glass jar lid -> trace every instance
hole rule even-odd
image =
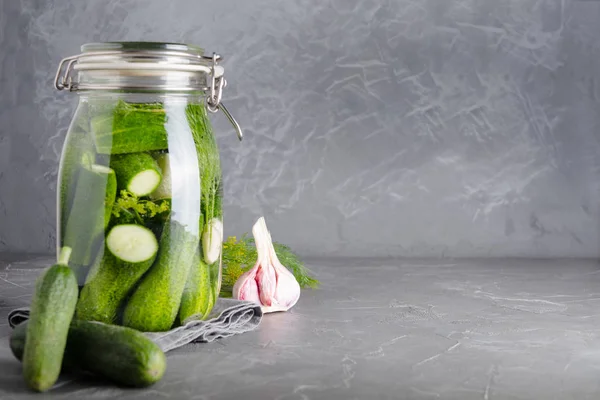
[[[214,113],[220,110],[224,113],[236,130],[239,140],[243,138],[241,127],[221,102],[222,92],[227,83],[224,76],[224,68],[218,64],[224,59],[217,54],[206,55],[203,48],[187,44],[158,42],[106,42],[102,43],[89,43],[81,46],[81,54],[65,58],[60,63],[53,83],[57,90],[67,90],[75,92],[101,90],[110,91],[199,93],[206,94],[207,109]]]

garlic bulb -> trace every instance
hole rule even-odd
[[[263,313],[286,311],[295,305],[300,295],[300,286],[293,274],[281,264],[275,252],[270,234],[263,216],[254,225],[252,231],[257,249],[258,258],[254,267],[239,277],[233,288],[233,298],[251,301],[261,305]]]

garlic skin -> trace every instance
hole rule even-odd
[[[257,249],[258,258],[254,267],[239,277],[233,288],[233,297],[240,300],[252,301],[260,305],[263,313],[286,311],[295,305],[300,296],[300,286],[293,274],[279,262],[273,246],[272,240],[263,216],[254,225],[252,231]]]

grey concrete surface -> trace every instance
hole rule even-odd
[[[258,330],[207,345],[191,345],[168,353],[168,369],[162,381],[150,388],[142,390],[121,389],[102,381],[64,375],[54,389],[42,396],[28,392],[23,383],[19,364],[12,356],[7,346],[9,331],[5,318],[11,308],[28,304],[34,278],[51,260],[0,257],[0,326],[0,396],[2,400],[75,398],[245,400],[346,399],[561,399],[597,399],[600,395],[600,266],[597,261],[571,260],[472,260],[468,261],[450,260],[312,259],[306,264],[314,269],[323,284],[321,289],[304,291],[297,306],[287,313],[266,315]]]
[[[200,2],[193,0],[48,1],[0,0],[0,251],[53,252],[54,241],[56,176],[60,151],[77,96],[53,91],[51,82],[60,58],[78,53],[80,45],[89,41],[140,40],[191,42],[223,54],[229,83],[223,99],[245,129],[246,141],[240,144],[223,116],[214,116],[224,163],[226,235],[247,232],[257,217],[264,214],[275,236],[302,254],[364,256],[487,256],[596,257],[600,255],[600,23],[600,1],[548,0],[306,0],[299,1],[235,0]]]

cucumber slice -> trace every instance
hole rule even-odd
[[[169,153],[162,153],[155,156],[158,165],[162,173],[162,179],[159,186],[149,195],[152,200],[171,199],[172,197],[172,187],[171,172],[169,158]]]
[[[112,254],[123,261],[133,263],[143,262],[149,259],[157,253],[158,249],[158,245],[155,235],[148,229],[139,225],[129,224],[127,225],[120,225],[116,226],[111,230],[106,239],[107,247]]]
[[[106,166],[95,164],[94,164],[90,166],[90,170],[93,172],[103,174],[112,174],[112,172],[113,172],[111,168]]]
[[[139,197],[148,195],[154,191],[159,185],[162,179],[162,174],[159,166],[152,156],[147,153],[132,153],[134,154],[119,155],[113,156],[111,160],[111,166],[114,170],[116,174],[118,187],[119,190],[126,190]]]
[[[160,182],[161,178],[159,172],[154,170],[145,170],[133,176],[128,184],[128,188],[130,192],[139,196],[143,196],[150,193],[157,187]]]
[[[126,225],[118,225],[111,229],[106,238],[106,244],[103,256],[91,269],[81,293],[76,310],[76,319],[91,320],[109,323],[115,323],[118,317],[118,310],[128,294],[137,282],[152,265],[158,252],[158,244],[155,236],[150,230],[142,226],[130,224]]]
[[[223,223],[218,219],[213,217],[205,227],[202,236],[202,244],[204,260],[209,265],[214,263],[220,258],[223,239]]]

